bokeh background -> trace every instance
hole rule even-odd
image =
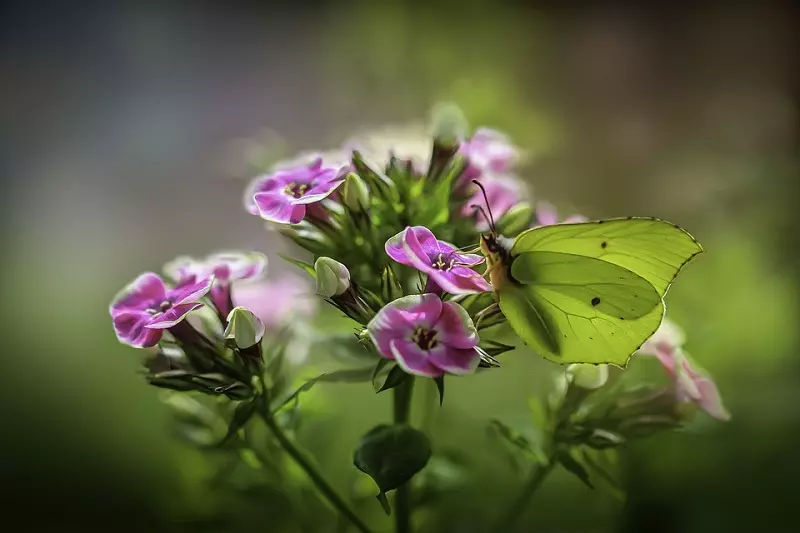
[[[762,2],[749,7],[642,9],[532,9],[524,3],[474,1],[440,6],[388,1],[279,6],[228,3],[6,2],[0,10],[0,107],[4,170],[3,220],[0,480],[4,518],[25,531],[296,531],[281,518],[286,509],[268,498],[245,505],[210,489],[204,456],[174,438],[169,411],[137,373],[139,354],[116,343],[107,314],[108,301],[123,283],[181,253],[202,254],[221,248],[250,248],[268,253],[274,274],[287,270],[276,254],[292,249],[240,208],[252,150],[235,139],[260,138],[269,158],[311,148],[333,148],[357,129],[424,120],[433,103],[447,99],[460,105],[472,124],[503,129],[531,154],[523,173],[535,196],[591,217],[652,214],[688,227],[708,251],[687,270],[668,297],[669,315],[686,328],[691,354],[714,374],[734,420],[639,442],[626,452],[628,499],[624,504],[559,472],[550,479],[527,512],[519,531],[587,532],[630,531],[670,532],[796,530],[796,490],[800,467],[800,367],[797,287],[799,266],[797,13],[789,4]],[[427,531],[479,532],[521,484],[518,474],[503,460],[484,427],[491,417],[527,417],[527,398],[546,388],[550,367],[523,354],[506,356],[506,370],[450,381],[445,407],[421,422],[432,428],[435,446],[457,450],[473,462],[472,482],[447,494],[425,520]],[[374,395],[368,385],[330,385],[308,394],[319,416],[300,436],[340,488],[354,483],[351,451],[361,433],[389,416],[389,398]],[[372,501],[359,509],[378,530],[390,526]],[[332,513],[315,507],[321,531],[334,531]],[[197,520],[227,509],[232,521],[199,525]]]

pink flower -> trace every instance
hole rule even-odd
[[[257,279],[261,277],[266,268],[267,260],[262,254],[253,252],[248,253],[228,251],[214,254],[202,259],[197,259],[186,256],[179,257],[164,266],[164,272],[180,286],[214,275],[214,282],[210,292],[210,297],[221,317],[226,317],[234,307],[231,301],[231,283],[236,281]]]
[[[695,403],[698,407],[714,418],[725,420],[730,419],[730,415],[724,406],[718,390],[712,379],[691,361],[682,348],[685,339],[682,331],[671,321],[664,319],[655,334],[643,344],[638,353],[642,355],[656,356],[669,377],[673,380],[678,401]]]
[[[562,223],[575,223],[584,222],[588,220],[586,217],[579,215],[572,215],[559,222],[556,208],[553,205],[546,202],[538,202],[537,204],[535,213],[537,222],[534,227],[537,227],[551,225]]]
[[[487,202],[495,220],[498,220],[515,205],[520,202],[521,192],[519,183],[511,177],[496,177],[488,179],[482,179],[481,183],[486,191],[486,198],[484,199],[483,193],[478,187],[474,185],[474,194],[464,206],[461,214],[466,217],[476,216],[476,209],[474,205],[483,205]],[[489,223],[482,216],[477,219],[476,228],[480,233],[490,230]]]
[[[388,359],[395,360],[408,373],[428,377],[439,377],[447,373],[462,375],[473,373],[479,364],[480,355],[475,348],[479,341],[477,330],[467,312],[460,305],[450,302],[443,302],[435,293],[402,297],[383,307],[367,326],[368,333],[381,355]]]
[[[155,346],[161,339],[164,329],[172,328],[184,319],[188,313],[203,306],[198,300],[208,293],[213,281],[213,276],[207,277],[170,289],[156,273],[148,272],[141,275],[116,296],[109,309],[116,335],[120,341],[131,346],[141,348]]]
[[[471,138],[461,144],[458,153],[464,156],[468,162],[467,168],[458,180],[466,186],[472,179],[484,178],[488,174],[499,174],[509,172],[517,161],[519,157],[518,152],[505,135],[497,131],[486,128],[482,128],[477,130]]]
[[[280,169],[271,174],[256,178],[249,186],[245,200],[245,207],[247,211],[271,222],[297,224],[304,219],[308,208],[318,207],[317,204],[331,195],[344,180],[344,173],[341,168],[335,167],[323,166],[322,158],[318,158],[309,164]]]
[[[430,283],[435,283],[437,287],[451,294],[467,294],[483,292],[492,290],[490,285],[481,275],[470,268],[480,264],[484,259],[481,255],[463,254],[451,244],[437,240],[430,230],[422,226],[407,227],[407,228],[388,240],[385,245],[386,253],[394,260],[404,265],[413,267],[427,275]]]
[[[316,301],[312,296],[309,286],[305,280],[293,275],[285,275],[271,280],[260,281],[238,284],[234,287],[232,297],[234,305],[245,307],[264,323],[267,331],[275,332],[297,320],[307,319],[313,316],[316,310]]]

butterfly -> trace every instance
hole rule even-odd
[[[687,232],[673,223],[654,218],[632,217],[544,226],[526,230],[513,239],[498,235],[487,201],[490,232],[480,235],[480,249],[486,258],[488,274],[500,308],[514,331],[527,345],[548,360],[559,363],[608,363],[624,367],[630,357],[657,329],[665,312],[664,296],[680,271],[693,258],[704,251],[702,246]]]

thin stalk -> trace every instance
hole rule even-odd
[[[411,507],[410,482],[407,482],[396,489],[395,500],[395,533],[411,533]],[[394,389],[394,402],[393,407],[394,415],[393,419],[395,424],[408,424],[410,412],[414,381],[414,376],[409,376],[403,383]]]
[[[519,494],[513,504],[498,522],[492,531],[510,532],[529,504],[530,500],[556,464],[554,457],[550,457],[546,463],[537,463],[534,467]]]
[[[322,494],[340,514],[346,518],[362,533],[371,533],[370,529],[350,508],[347,503],[327,481],[315,465],[309,454],[304,450],[287,435],[276,421],[269,409],[267,402],[262,402],[260,414],[267,426],[278,441],[282,448],[306,474]]]

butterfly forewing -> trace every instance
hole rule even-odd
[[[625,268],[648,281],[662,298],[683,266],[703,249],[691,235],[676,225],[662,220],[650,218],[626,218],[571,224],[564,224],[541,227],[526,231],[518,236],[511,251],[512,258],[526,252],[558,252],[594,258]]]

